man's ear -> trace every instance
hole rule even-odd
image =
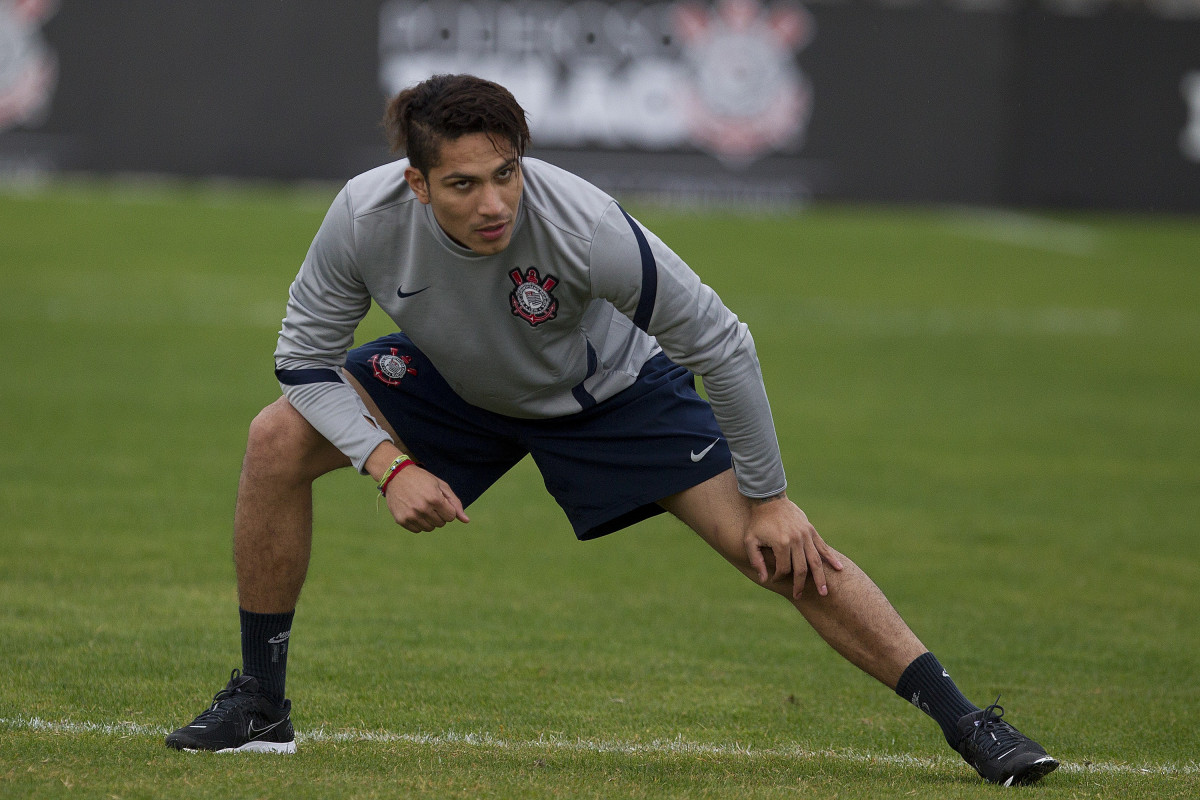
[[[423,174],[418,170],[411,166],[407,166],[404,172],[405,178],[420,202],[424,204],[429,204],[430,200],[428,184]]]

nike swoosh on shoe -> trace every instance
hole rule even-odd
[[[260,729],[255,728],[253,721],[250,722],[247,729],[247,735],[250,740],[254,740],[271,731],[283,723],[287,719],[287,717]]]

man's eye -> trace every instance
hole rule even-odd
[[[507,180],[513,176],[514,170],[511,166],[507,168],[503,169],[497,173],[497,178],[500,180]]]

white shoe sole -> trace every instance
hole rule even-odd
[[[259,753],[292,754],[296,753],[296,745],[294,740],[290,742],[284,743],[253,741],[236,748],[228,748],[212,751],[217,753],[255,752]],[[185,752],[196,753],[202,751],[192,748],[182,748]]]

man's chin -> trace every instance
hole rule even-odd
[[[494,240],[490,240],[477,236],[471,249],[475,252],[482,255],[491,255],[501,252],[507,248],[511,242],[511,235],[507,235]]]

